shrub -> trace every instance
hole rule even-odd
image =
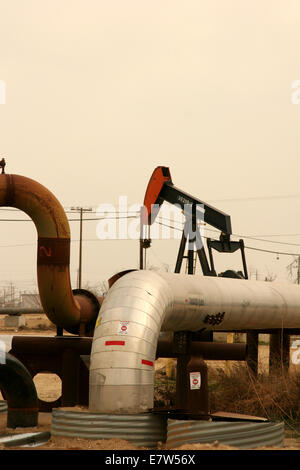
[[[250,369],[244,364],[240,364],[233,367],[228,375],[223,369],[217,369],[210,372],[210,379],[209,392],[211,412],[222,411],[245,414],[264,417],[273,420],[283,420],[288,424],[297,424],[300,420],[300,409],[299,405],[300,389],[300,374],[296,372],[287,372],[279,365],[274,374],[262,373],[254,376]]]

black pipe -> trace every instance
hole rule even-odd
[[[38,425],[38,398],[34,382],[30,374],[23,364],[11,354],[7,353],[2,353],[0,359],[0,388],[8,405],[7,416],[7,428],[26,427],[33,427]]]
[[[92,344],[92,338],[86,337],[65,336],[63,337],[46,337],[24,336],[14,336],[12,340],[12,347],[11,352],[16,355],[27,354],[48,355],[60,353],[67,349],[71,349],[82,355],[90,355]],[[206,360],[222,360],[245,361],[247,357],[247,345],[240,343],[233,344],[229,343],[221,343],[205,341],[191,341],[189,353],[193,355],[199,355]],[[173,349],[173,342],[171,338],[161,334],[158,341],[156,357],[173,358],[179,357]]]
[[[200,356],[206,360],[221,360],[244,361],[247,359],[247,354],[248,348],[246,344],[238,343],[234,344],[228,343],[223,343],[200,341],[190,341],[188,354],[196,356]],[[158,342],[156,354],[156,358],[175,358],[179,356],[173,349],[173,342],[169,339],[162,336]]]
[[[19,356],[27,354],[40,356],[43,355],[53,356],[61,353],[65,350],[71,349],[77,351],[78,355],[89,355],[91,350],[93,338],[89,337],[69,336],[54,337],[34,336],[29,336],[15,335],[12,339],[11,353],[19,357]]]

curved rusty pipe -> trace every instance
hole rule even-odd
[[[22,427],[33,427],[38,425],[38,399],[35,385],[31,376],[27,369],[19,360],[9,353],[5,353],[0,361],[0,386],[7,402],[8,407],[7,420],[7,427],[11,428]]]
[[[38,235],[37,260],[37,273],[38,287],[42,306],[47,317],[58,327],[63,328],[72,333],[89,335],[93,333],[94,326],[100,306],[98,299],[92,294],[82,290],[72,293],[69,268],[70,258],[70,230],[68,221],[63,208],[54,195],[46,188],[37,182],[24,176],[5,174],[0,174],[0,206],[9,206],[17,208],[25,212],[34,222]]]

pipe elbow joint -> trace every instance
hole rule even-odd
[[[38,398],[34,382],[29,372],[19,360],[9,353],[4,353],[4,360],[0,360],[0,386],[3,392],[8,405],[7,422],[7,427],[11,428],[22,427],[35,427],[38,423]]]

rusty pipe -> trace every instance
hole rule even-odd
[[[34,382],[29,372],[23,364],[19,360],[9,353],[5,353],[4,358],[0,362],[0,387],[3,392],[8,405],[7,423],[7,427],[11,428],[22,427],[32,427],[38,425],[38,398]]]
[[[47,356],[60,354],[65,350],[71,349],[80,355],[90,355],[92,341],[92,337],[79,337],[67,335],[61,337],[49,336],[40,336],[14,335],[11,340],[11,345],[9,352],[17,357],[34,353],[40,356],[48,355]],[[0,336],[0,342],[3,337],[4,336]]]
[[[24,176],[8,174],[0,174],[0,206],[8,206],[17,208],[25,212],[34,222],[38,234],[37,249],[37,276],[38,286],[42,307],[49,320],[59,327],[76,334],[81,331],[88,335],[92,334],[96,318],[99,311],[100,305],[96,297],[90,293],[87,297],[83,293],[74,295],[71,288],[69,265],[70,261],[70,233],[69,224],[63,208],[57,199],[49,190],[39,183]]]

